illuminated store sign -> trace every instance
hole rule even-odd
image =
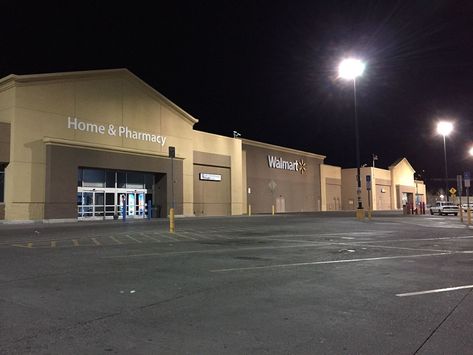
[[[116,125],[112,124],[104,125],[82,121],[75,117],[68,117],[68,121],[67,125],[68,129],[71,129],[80,131],[112,136],[122,137],[135,140],[139,140],[156,143],[160,144],[162,147],[165,144],[167,137],[133,130],[128,128],[127,126]]]
[[[200,180],[211,181],[221,181],[222,178],[220,174],[213,174],[205,173],[201,173],[199,174],[199,178]]]
[[[302,174],[304,174],[306,170],[306,164],[303,160],[303,159],[291,161],[286,161],[282,159],[284,158],[267,155],[268,160],[268,164],[270,168],[286,170],[299,172]]]

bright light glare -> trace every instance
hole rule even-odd
[[[437,132],[443,136],[447,136],[448,135],[452,132],[453,128],[453,124],[451,122],[443,121],[439,121],[437,125]]]
[[[473,146],[472,146],[469,151],[469,153],[472,157],[473,155]]]
[[[343,60],[342,60],[338,67],[339,75],[340,78],[352,80],[359,76],[363,74],[365,68],[365,64],[361,61],[357,59],[352,58],[348,58]]]

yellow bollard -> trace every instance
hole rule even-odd
[[[356,218],[359,220],[363,220],[365,217],[365,212],[363,208],[357,208],[356,211]]]
[[[372,218],[372,212],[370,208],[368,211],[368,219],[371,220]]]
[[[248,205],[248,216],[251,216],[251,205]]]
[[[468,206],[467,213],[467,221],[468,227],[471,223],[471,210]]]
[[[171,208],[170,211],[170,233],[174,233],[175,231],[175,227],[174,212],[174,208]]]
[[[463,216],[463,209],[460,203],[460,212],[459,210],[460,214],[460,220],[463,224],[464,221]]]
[[[276,206],[272,205],[272,215],[276,214],[275,213],[275,207]]]

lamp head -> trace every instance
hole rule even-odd
[[[444,137],[449,135],[453,130],[453,125],[451,122],[445,121],[439,121],[437,125],[437,132]]]
[[[338,68],[339,76],[339,77],[344,79],[351,80],[355,79],[357,77],[362,75],[365,69],[365,63],[358,59],[350,58],[346,58],[341,61]]]

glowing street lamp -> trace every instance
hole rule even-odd
[[[472,146],[469,151],[470,156],[473,156],[473,146]]]
[[[357,112],[356,82],[356,78],[362,75],[365,69],[365,64],[358,59],[352,58],[348,58],[341,61],[338,68],[339,77],[343,79],[349,80],[353,80],[354,104],[355,137],[356,151],[357,182],[357,202],[358,200],[357,217],[358,219],[362,219],[364,215],[361,196],[361,181],[360,162],[359,139],[358,121]]]
[[[448,200],[448,174],[447,165],[446,144],[446,136],[448,136],[453,130],[453,125],[451,122],[445,121],[441,121],[437,123],[437,133],[443,136],[444,154],[445,176],[445,194],[447,198],[447,202]]]

